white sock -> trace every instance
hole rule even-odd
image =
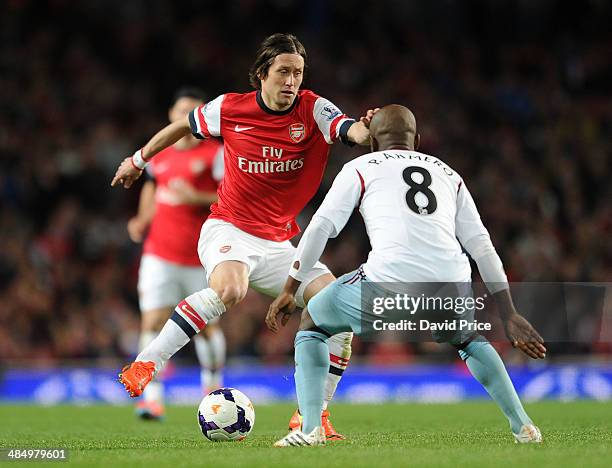
[[[349,332],[344,332],[332,336],[327,342],[328,344],[330,356],[330,366],[325,383],[325,390],[323,406],[323,410],[326,410],[329,403],[332,399],[335,393],[338,384],[342,376],[348,365],[352,351],[351,346],[353,334]]]
[[[222,370],[225,362],[226,348],[225,338],[222,329],[216,328],[209,337],[200,334],[195,337],[194,341],[196,352],[201,368],[201,384],[204,391],[223,387],[223,379]]]
[[[139,353],[136,359],[138,361],[154,361],[156,372],[159,373],[166,363],[174,354],[188,343],[192,337],[201,331],[206,325],[207,321],[219,316],[225,311],[225,307],[217,295],[212,289],[208,288],[191,295],[177,305],[172,315],[155,339]]]
[[[141,331],[139,338],[139,351],[142,351],[145,347],[151,343],[155,337],[156,337],[157,333],[153,331]]]
[[[157,376],[154,380],[149,383],[143,393],[144,400],[148,402],[155,402],[159,404],[163,404],[164,390],[163,384]],[[141,351],[154,340],[157,334],[155,331],[144,331],[140,333],[139,344],[139,350]]]
[[[191,337],[186,334],[172,319],[169,319],[164,326],[157,337],[137,355],[136,361],[154,361],[155,367],[157,374],[164,367],[166,363],[173,355],[190,341]]]

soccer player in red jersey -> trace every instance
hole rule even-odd
[[[281,291],[296,250],[288,240],[300,231],[294,219],[315,193],[322,179],[331,144],[338,139],[345,143],[367,145],[369,141],[368,123],[374,111],[370,111],[358,121],[348,118],[332,103],[310,91],[300,89],[304,74],[306,50],[294,35],[274,34],[263,41],[250,73],[250,81],[257,91],[243,94],[232,93],[224,94],[192,111],[187,118],[174,122],[160,131],[140,150],[121,164],[111,184],[120,184],[127,188],[138,178],[151,158],[189,133],[199,138],[222,137],[224,142],[225,176],[218,191],[219,201],[211,207],[211,214],[202,227],[198,249],[200,259],[207,272],[209,287],[195,292],[180,302],[156,339],[139,354],[135,362],[125,368],[120,379],[132,396],[139,396],[155,373],[159,371],[173,354],[181,348],[210,321],[218,317],[244,298],[249,286],[274,297]],[[345,332],[329,340],[331,366],[327,387],[329,400],[349,359],[351,335]],[[317,263],[296,294],[297,305],[302,306],[335,278],[324,264]],[[325,406],[322,423],[330,438],[344,438],[332,429]]]
[[[217,187],[223,175],[223,145],[215,139],[201,141],[188,134],[158,154],[148,167],[145,174],[147,178],[141,190],[138,212],[128,223],[128,231],[132,240],[138,243],[144,241],[143,254],[140,265],[138,287],[140,308],[142,315],[139,348],[143,349],[153,340],[169,317],[175,305],[190,293],[206,286],[206,279],[197,252],[199,229],[210,213],[210,205],[217,200]],[[207,392],[222,386],[222,368],[225,361],[225,339],[220,326],[213,321],[193,339],[201,369],[202,388]],[[157,379],[150,383],[136,407],[136,414],[144,419],[158,420],[163,416],[163,385]],[[169,113],[170,123],[185,118],[192,109],[204,102],[203,92],[194,88],[182,88],[175,95]]]

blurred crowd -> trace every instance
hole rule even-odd
[[[139,186],[128,191],[108,186],[117,165],[167,122],[166,111],[175,88],[188,84],[202,87],[213,97],[227,91],[249,92],[247,72],[261,39],[274,32],[294,32],[305,45],[309,55],[305,85],[357,118],[368,108],[399,102],[414,110],[422,138],[421,150],[441,158],[463,175],[512,281],[558,281],[603,282],[612,280],[612,60],[611,5],[604,1],[586,0],[578,7],[563,1],[483,1],[437,0],[426,2],[380,0],[373,2],[276,0],[227,2],[140,0],[121,1],[6,0],[0,9],[0,359],[43,361],[78,359],[123,360],[136,352],[139,323],[136,286],[140,247],[128,241],[126,222],[136,209]],[[291,354],[297,317],[278,335],[269,334],[262,321],[271,299],[250,292],[245,301],[222,318],[230,357],[256,357],[268,362],[286,362]],[[369,246],[360,218],[354,216],[340,238],[331,241],[323,260],[338,275],[355,269],[366,257]],[[370,362],[409,362],[415,355],[438,351],[435,346],[387,342],[355,342],[355,353]],[[333,146],[328,170],[318,194],[299,219],[303,229],[343,163],[366,150]],[[612,352],[612,330],[602,322],[581,351]]]

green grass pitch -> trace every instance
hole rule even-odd
[[[148,422],[136,420],[130,407],[96,406],[60,406],[52,407],[0,405],[0,447],[41,448],[65,448],[70,450],[69,465],[92,466],[170,466],[174,468],[184,466],[217,467],[228,466],[299,467],[348,466],[354,467],[417,466],[447,467],[508,466],[567,467],[612,466],[612,403],[584,402],[563,403],[547,402],[527,405],[527,410],[542,430],[545,442],[540,446],[519,446],[514,444],[505,419],[491,401],[453,404],[397,404],[363,405],[338,404],[331,407],[335,426],[349,437],[347,441],[329,443],[326,447],[274,449],[270,445],[283,434],[289,417],[294,408],[291,404],[259,405],[256,409],[256,423],[253,433],[241,443],[212,443],[202,437],[198,430],[194,407],[169,407],[165,422]]]

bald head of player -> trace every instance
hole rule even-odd
[[[370,134],[370,144],[372,152],[394,149],[414,150],[418,149],[420,137],[416,129],[416,120],[414,115],[408,108],[395,104],[382,107],[373,117],[369,126]]]

